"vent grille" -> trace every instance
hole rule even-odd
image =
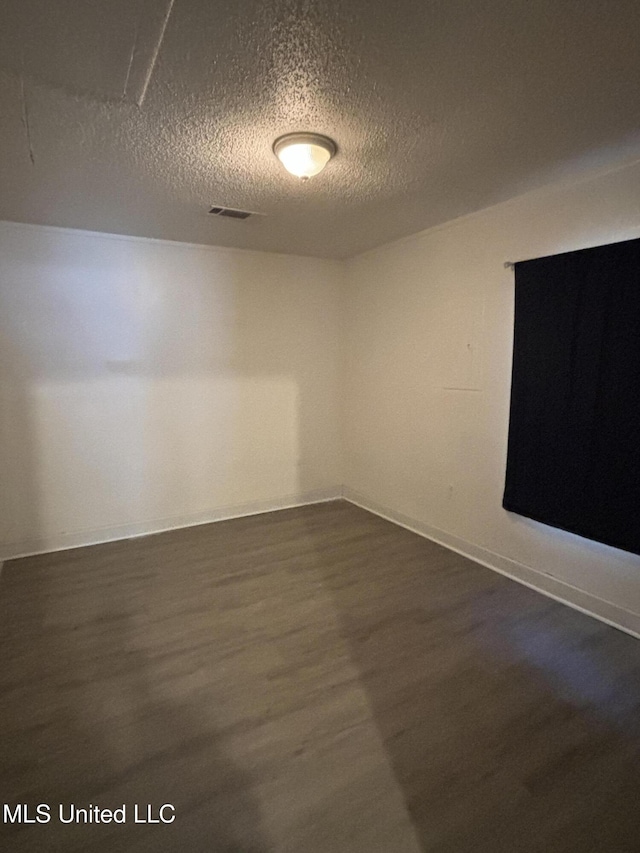
[[[244,220],[248,218],[253,214],[250,212],[218,206],[210,207],[209,214],[212,215]]]

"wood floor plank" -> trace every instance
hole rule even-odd
[[[52,805],[52,821],[45,825],[0,824],[0,849],[15,851],[213,851],[217,853],[408,853],[637,851],[640,846],[640,642],[347,503],[339,501],[9,562],[0,577],[0,802]],[[128,807],[127,824],[59,824],[56,810],[70,806]],[[169,825],[133,824],[134,804],[175,805],[176,821]]]

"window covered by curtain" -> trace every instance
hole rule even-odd
[[[515,328],[510,420],[504,508],[530,518],[629,551],[640,553],[640,239],[515,264]]]

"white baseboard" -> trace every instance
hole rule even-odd
[[[113,527],[85,530],[69,533],[53,534],[20,542],[0,544],[0,562],[23,557],[114,541],[151,535],[170,530],[206,524],[226,520],[339,499],[342,495],[342,486],[335,486],[305,493],[238,505],[225,506],[189,515],[147,520]]]
[[[342,498],[389,521],[439,544],[564,604],[585,613],[640,639],[640,615],[509,558],[491,551],[381,505],[348,487],[335,486],[330,488],[275,499],[222,507],[190,515],[148,520],[120,526],[49,535],[20,542],[0,544],[0,568],[3,561],[29,556],[131,538],[146,536],[171,530],[335,500]]]
[[[437,543],[547,596],[634,636],[640,639],[640,614],[628,610],[509,558],[486,549],[385,507],[347,487],[343,487],[344,499],[364,509]]]

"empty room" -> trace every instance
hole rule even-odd
[[[634,1],[372,0],[0,0],[0,851],[25,853],[639,853],[640,845],[640,4]]]

